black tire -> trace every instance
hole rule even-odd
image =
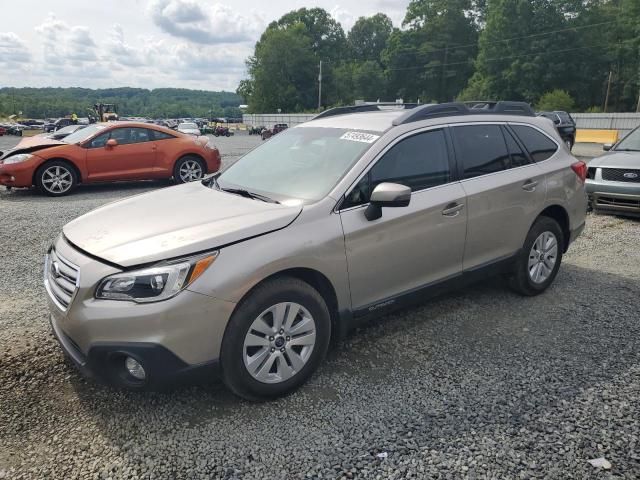
[[[190,181],[196,181],[203,178],[207,172],[207,168],[203,160],[199,157],[195,155],[186,155],[180,158],[175,164],[173,173],[174,181],[178,184],[186,183]],[[198,178],[194,178],[191,180],[187,180],[182,177],[180,173],[181,169],[189,162],[195,162],[199,165],[201,170],[201,174]]]
[[[223,380],[229,389],[238,396],[251,401],[263,401],[282,396],[293,391],[302,385],[312,375],[326,355],[331,335],[331,323],[329,311],[325,302],[321,295],[307,283],[293,277],[283,277],[269,280],[259,286],[244,299],[233,314],[226,328],[222,344],[220,360]],[[244,340],[255,319],[263,312],[272,306],[284,302],[294,302],[304,307],[312,315],[315,325],[315,345],[304,367],[287,380],[277,383],[263,383],[254,378],[244,365]]]
[[[525,296],[535,296],[545,291],[553,282],[561,265],[565,242],[564,234],[558,223],[554,219],[544,216],[540,216],[535,222],[528,233],[521,252],[515,260],[514,270],[512,274],[508,276],[508,282],[510,287],[516,292]],[[530,254],[537,239],[545,232],[549,232],[553,234],[557,241],[557,254],[556,259],[550,274],[545,280],[539,283],[533,281],[530,274],[529,269]]]
[[[35,175],[35,184],[39,191],[44,194],[49,196],[56,197],[64,196],[69,194],[76,188],[78,181],[78,177],[75,168],[68,162],[61,160],[53,160],[45,163],[38,168]],[[67,181],[70,177],[71,184],[65,189],[57,190],[50,181],[51,177],[50,173],[55,173],[56,171],[60,172],[60,177]]]

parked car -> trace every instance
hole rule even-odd
[[[220,166],[220,152],[204,137],[195,138],[163,127],[138,122],[94,123],[59,140],[44,138],[33,138],[28,142],[6,152],[0,157],[0,184],[9,187],[30,187],[35,184],[41,192],[51,196],[67,195],[80,183],[87,183],[111,181],[174,178],[177,184],[201,179],[205,174],[216,172]]]
[[[187,122],[178,124],[177,129],[178,132],[191,135],[200,136],[201,134],[200,130],[196,124],[194,123],[185,123]]]
[[[149,389],[185,374],[218,372],[233,392],[252,401],[276,397],[300,386],[319,366],[333,337],[344,333],[366,318],[429,296],[445,288],[498,272],[504,273],[515,291],[528,296],[542,293],[554,282],[563,254],[584,228],[586,211],[585,178],[587,166],[561,147],[561,137],[548,121],[536,117],[526,103],[498,102],[489,111],[474,111],[459,103],[426,105],[404,110],[380,110],[377,105],[331,109],[253,150],[223,172],[204,181],[148,193],[106,205],[67,224],[46,254],[45,279],[53,330],[64,350],[80,368],[118,386]]]
[[[73,120],[70,118],[59,118],[53,122],[45,124],[43,128],[46,133],[53,132],[57,130],[74,124]]]
[[[54,131],[54,132],[47,135],[45,134],[47,137],[56,140],[61,140],[71,134],[86,127],[89,125],[83,124],[79,124],[73,125],[73,124],[68,126]]]
[[[589,197],[589,206],[599,213],[604,213],[635,216],[640,215],[640,127],[639,126],[614,145],[608,144],[604,146],[605,154],[591,161],[589,165],[586,186]]]
[[[0,136],[4,136],[7,132],[6,128],[4,126],[0,126]]]
[[[548,118],[553,122],[560,135],[570,151],[575,143],[576,133],[576,123],[569,113],[562,111],[554,111],[552,112],[539,112],[538,115]]]
[[[265,140],[287,129],[289,125],[285,124],[275,124],[271,130],[264,129],[261,134],[262,140]]]

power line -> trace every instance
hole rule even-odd
[[[517,40],[537,37],[555,34],[565,32],[613,24],[618,22],[618,19],[610,21],[578,26],[569,27],[562,29],[544,32],[495,40],[490,42],[485,42],[484,45],[493,45],[507,42]],[[480,39],[474,43],[461,45],[449,44],[449,47],[440,49],[432,50],[428,52],[429,54],[434,53],[461,49],[480,46]],[[405,51],[413,51],[410,48]],[[402,53],[402,49],[398,52]]]

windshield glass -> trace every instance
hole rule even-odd
[[[276,199],[297,199],[311,201],[317,201],[324,197],[362,154],[380,137],[376,133],[350,131],[343,129],[308,127],[287,129],[243,157],[221,174],[217,181],[221,188],[239,188],[263,194]]]
[[[178,128],[181,129],[196,129],[198,128],[196,124],[194,123],[181,123]]]
[[[100,124],[92,124],[69,135],[62,140],[66,143],[72,144],[81,142],[87,139],[106,127]]]
[[[615,150],[625,150],[640,151],[640,128],[636,128],[616,146]]]
[[[77,125],[72,125],[56,130],[56,134],[64,134],[71,133],[78,129],[80,127]]]

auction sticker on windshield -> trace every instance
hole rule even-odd
[[[381,137],[377,135],[367,133],[359,132],[346,132],[340,139],[353,141],[367,143],[372,143]]]

